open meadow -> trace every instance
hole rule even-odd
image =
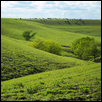
[[[75,55],[70,47],[73,41],[78,38],[85,37],[89,37],[94,38],[97,43],[97,47],[100,53],[101,51],[101,20],[81,19],[26,19],[3,18],[2,18],[1,19],[1,101],[101,101],[101,61],[84,60]],[[27,46],[27,44],[39,38],[42,38],[46,40],[52,40],[56,42],[61,45],[62,50],[60,54],[61,55],[58,55],[38,49],[35,48],[30,46]],[[36,35],[32,37],[29,41],[26,41],[22,35],[23,31],[29,31],[36,32]]]

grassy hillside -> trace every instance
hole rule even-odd
[[[56,100],[63,101],[86,101],[97,101],[101,100],[101,64],[99,63],[93,63],[95,64],[79,66],[71,68],[67,68],[53,71],[38,73],[40,74],[36,74],[23,77],[10,80],[1,82],[1,100],[4,101],[52,101]]]
[[[90,37],[94,37],[96,41],[98,41],[99,46],[99,50],[101,48],[100,44],[101,40],[101,21],[99,20],[75,20],[69,19],[71,20],[59,19],[46,19],[48,20],[42,19],[12,19],[2,18],[1,21],[1,100],[4,101],[14,101],[18,100],[27,101],[35,101],[39,100],[46,101],[51,101],[56,100],[63,101],[70,100],[68,101],[88,100],[97,101],[101,100],[101,63],[97,63],[89,61],[85,61],[77,58],[71,51],[69,46],[70,46],[73,40],[80,37],[84,37],[88,36]],[[43,51],[26,45],[26,43],[30,42],[39,37],[41,37],[48,40],[53,40],[57,42],[62,45],[63,49],[60,56]],[[25,41],[22,35],[22,33],[27,30],[32,30],[33,32],[37,32],[37,34],[29,41]],[[69,20],[70,24],[67,22]]]
[[[73,40],[77,38],[82,37],[88,36],[93,37],[98,41],[100,42],[101,40],[100,35],[101,37],[101,27],[96,25],[92,26],[91,24],[91,26],[87,25],[86,27],[86,25],[80,26],[76,25],[70,26],[59,25],[54,21],[56,20],[52,20],[52,24],[51,22],[49,25],[44,23],[43,25],[43,23],[33,22],[36,20],[25,20],[21,19],[23,20],[7,19],[1,19],[1,34],[12,38],[24,40],[24,38],[22,36],[22,32],[23,32],[27,30],[32,30],[33,32],[37,32],[37,33],[35,37],[36,38],[41,37],[45,38],[43,39],[48,39],[56,41],[60,44],[63,45],[67,45],[69,46]],[[33,40],[34,38],[30,39]],[[89,31],[90,33],[90,34],[88,33]],[[84,35],[83,33],[84,30]],[[54,24],[56,23],[56,25]],[[68,30],[65,30],[66,29]],[[92,35],[94,36],[91,36]]]
[[[86,61],[81,60],[69,57],[64,57],[56,55],[43,51],[27,46],[24,44],[19,43],[21,42],[16,42],[19,40],[13,40],[12,38],[4,37],[6,36],[1,36],[1,50],[2,48],[1,53],[1,79],[4,80],[15,78],[23,76],[30,74],[38,73],[44,71],[59,69],[65,68],[67,67],[69,68],[73,66],[82,65],[86,63],[87,64],[89,63]]]
[[[101,34],[101,32],[100,34],[101,30],[101,21],[99,20],[90,20],[82,19],[84,20],[75,19],[77,20],[72,19],[66,20],[68,19],[51,19],[53,20],[43,19],[44,20],[40,19],[34,20],[36,19],[32,20],[25,20],[27,21],[31,21],[31,22],[35,21],[40,23],[47,27],[54,28],[56,29],[65,31],[70,32],[79,33],[87,35],[95,36],[99,36],[100,38]]]

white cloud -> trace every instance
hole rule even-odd
[[[33,2],[29,5],[35,7],[36,7],[36,11],[41,11],[43,8],[46,1],[31,1]]]
[[[101,18],[101,1],[1,1],[1,17],[8,17],[7,15],[11,16],[12,17],[17,17],[17,15],[20,17],[25,17],[23,18],[28,17],[32,18],[39,17],[37,18],[42,18],[46,17],[44,18],[50,17],[54,18],[58,17],[58,18],[62,17],[62,19],[65,15],[65,17],[74,18],[79,18],[83,17],[88,18],[92,17],[92,19],[95,15],[96,18]]]
[[[11,4],[5,1],[1,1],[1,5],[2,9],[4,7],[12,7],[12,5],[9,5]]]
[[[58,6],[60,3],[60,1],[54,1],[56,6]]]
[[[1,1],[1,7],[13,7],[13,4],[17,4],[19,2],[15,1]]]
[[[100,6],[96,4],[100,1],[63,1],[65,7],[66,5],[68,8],[68,6],[73,9],[79,8],[82,9],[89,9]]]
[[[4,12],[6,13],[10,10],[8,9],[15,7],[13,6],[19,2],[15,1],[1,1],[1,12],[3,12],[4,14]],[[13,10],[12,8],[11,12]],[[3,13],[1,13],[1,14],[2,14]]]

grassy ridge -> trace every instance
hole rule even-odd
[[[23,20],[7,19],[1,19],[1,34],[2,34],[6,36],[18,39],[24,40],[24,38],[22,36],[22,32],[28,30],[32,30],[33,32],[37,32],[36,36],[35,37],[35,38],[42,37],[45,39],[48,39],[53,40],[57,42],[62,45],[67,45],[69,46],[74,39],[81,37],[87,37],[85,36],[93,37],[100,42],[101,41],[100,37],[96,36],[89,36],[92,35],[96,35],[96,34],[100,36],[101,34],[100,26],[94,26],[94,28],[96,32],[93,31],[93,26],[90,27],[86,26],[83,25],[82,27],[78,26],[70,26],[58,25],[60,26],[54,25],[54,24],[55,20],[52,20],[53,24],[53,25],[49,24],[51,25],[45,26],[47,25],[45,22],[45,24],[37,22],[31,21],[30,20],[28,21]],[[81,33],[84,31],[85,34]],[[78,31],[77,33],[74,31]],[[32,41],[34,38],[31,39],[31,40]],[[64,30],[67,29],[67,31]],[[88,32],[89,30],[90,34]],[[98,34],[97,32],[98,30]]]
[[[59,30],[71,32],[75,33],[86,34],[84,35],[99,36],[100,38],[101,34],[100,31],[101,33],[101,27],[100,24],[101,26],[101,21],[99,20],[85,20],[87,19],[83,20],[85,19],[81,20],[77,19],[76,20],[70,19],[69,20],[64,19],[57,19],[47,20],[49,19],[45,20],[40,20],[42,19],[38,20],[40,19],[34,20],[36,19],[32,20],[27,20],[30,21],[35,21],[40,23],[47,27],[53,28],[57,29],[56,28]],[[70,22],[70,23],[69,25],[68,20]],[[58,23],[59,21],[60,23],[61,24]]]
[[[65,25],[69,26],[73,25],[77,25],[81,26],[86,25],[86,26],[91,25],[96,25],[94,26],[99,25],[100,27],[101,23],[101,20],[96,20],[82,19],[83,20],[79,19],[21,19],[23,20],[30,21],[37,22],[48,25],[53,25],[58,26]],[[66,22],[65,23],[65,21],[66,21]],[[68,23],[68,21],[69,21],[69,22]],[[59,23],[58,24],[58,22],[59,22]]]

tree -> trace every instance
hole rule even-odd
[[[76,40],[72,42],[72,46],[71,47],[74,53],[75,54],[79,56],[80,58],[88,60],[89,59],[93,57],[95,59],[97,57],[98,53],[98,51],[96,43],[94,38],[86,37],[81,37],[83,38],[76,39]]]
[[[23,38],[24,36],[25,40],[28,40],[26,41],[31,40],[29,39],[37,34],[35,33],[31,34],[33,35],[29,34],[33,31],[24,31],[23,34]]]
[[[39,39],[36,39],[32,42],[26,44],[29,46],[34,47],[41,50],[49,52],[55,54],[60,55],[62,50],[62,49],[61,45],[56,42],[52,40],[45,40],[41,38],[37,38]]]

